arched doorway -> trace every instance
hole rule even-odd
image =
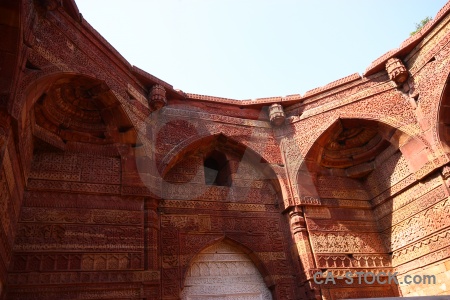
[[[218,300],[272,300],[271,294],[258,270],[247,254],[233,246],[223,241],[221,241],[205,249],[193,260],[187,273],[183,290],[181,294],[181,300],[188,300],[211,299]]]

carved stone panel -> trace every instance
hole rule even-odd
[[[223,242],[209,247],[200,253],[191,264],[186,277],[184,288],[181,294],[181,300],[188,300],[211,299],[218,300],[271,300],[272,298],[270,291],[266,286],[261,275],[256,267],[247,255],[241,251]]]

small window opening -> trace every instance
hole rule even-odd
[[[207,157],[204,161],[204,167],[205,183],[206,185],[227,186],[231,186],[231,182],[230,169],[228,162],[224,154],[216,151],[215,150],[212,154]]]

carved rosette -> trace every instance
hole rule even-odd
[[[272,104],[269,108],[269,114],[270,122],[275,126],[279,126],[285,123],[285,114],[283,108],[281,104]]]
[[[166,94],[166,90],[165,89],[162,85],[156,84],[151,89],[149,95],[149,103],[151,108],[155,110],[157,110],[161,108],[167,104]]]
[[[404,65],[400,59],[394,58],[390,58],[386,63],[386,69],[390,79],[396,83],[398,85],[402,84],[403,83],[408,79],[409,75],[407,68]]]

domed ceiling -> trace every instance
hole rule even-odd
[[[372,122],[355,120],[340,120],[336,127],[338,129],[333,131],[326,142],[323,148],[320,160],[320,166],[327,168],[334,168],[343,169],[372,161],[384,150],[391,144],[380,135],[378,125]]]
[[[34,114],[36,125],[49,132],[57,136],[65,143],[75,142],[104,145],[118,142],[129,143],[131,144],[136,142],[136,135],[131,123],[114,96],[107,86],[102,82],[94,79],[78,76],[71,76],[56,81],[51,87],[37,102],[34,109]]]

